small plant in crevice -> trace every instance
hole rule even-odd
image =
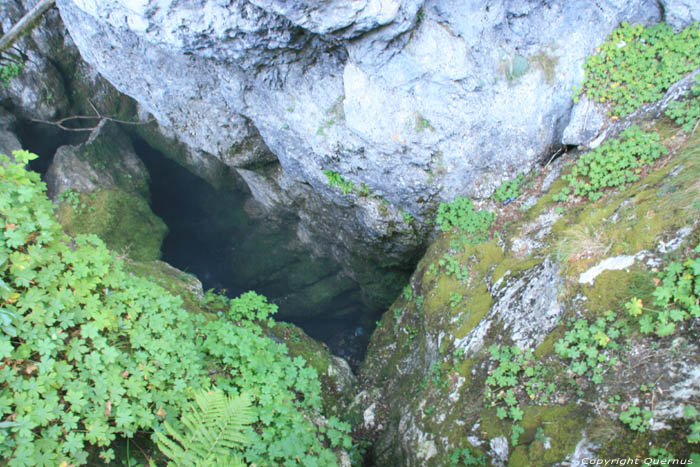
[[[415,120],[415,125],[414,127],[415,133],[420,133],[425,130],[428,130],[434,133],[435,129],[432,124],[419,113],[416,113]]]
[[[402,209],[403,210],[400,210],[402,217],[404,223],[410,225],[415,219],[410,213]]]
[[[474,455],[469,448],[462,448],[460,449],[456,449],[451,452],[449,457],[450,465],[451,467],[464,466],[486,466],[487,464],[486,458],[482,455]]]
[[[693,251],[697,255],[682,262],[672,262],[659,274],[658,284],[653,293],[654,308],[645,308],[641,299],[634,297],[624,305],[629,315],[638,319],[640,331],[644,334],[654,333],[659,337],[669,336],[676,331],[676,325],[690,318],[700,318],[700,255],[700,243]]]
[[[700,121],[700,74],[696,78],[696,83],[691,89],[688,96],[683,100],[670,102],[665,113],[665,115],[673,120],[677,125],[681,126],[684,132],[692,134],[697,128]]]
[[[496,214],[486,210],[476,210],[472,199],[460,196],[450,203],[440,203],[436,219],[436,222],[442,231],[448,231],[454,228],[464,232],[469,235],[468,241],[473,244],[479,243],[487,240],[487,236],[488,230],[491,224],[496,218]]]
[[[356,187],[354,183],[345,179],[337,172],[329,170],[324,170],[323,172],[327,179],[329,186],[336,186],[340,188],[344,194],[348,194],[354,191]]]
[[[571,196],[587,197],[590,201],[594,202],[601,198],[605,189],[615,187],[623,187],[627,184],[638,180],[644,168],[649,166],[660,157],[667,153],[667,149],[659,142],[660,136],[655,132],[643,132],[638,126],[632,126],[620,134],[618,138],[608,141],[594,150],[581,155],[569,174],[562,177],[569,184],[553,197],[553,201],[566,201]]]
[[[7,88],[13,79],[20,75],[20,74],[24,69],[26,57],[21,51],[19,55],[5,51],[0,56],[0,87]]]
[[[428,373],[424,377],[421,383],[420,387],[423,392],[427,388],[429,384],[438,389],[446,389],[449,385],[449,380],[447,377],[447,370],[443,369],[440,361],[434,361],[429,368]]]
[[[575,89],[575,100],[582,91],[592,100],[612,105],[610,114],[614,116],[624,116],[632,112],[644,104],[659,100],[671,85],[700,64],[700,30],[697,23],[690,25],[677,34],[669,24],[661,23],[645,28],[641,25],[633,25],[623,22],[597,50],[595,55],[588,57],[584,65],[585,79],[581,88]]]
[[[402,290],[402,295],[404,299],[408,302],[411,302],[413,299],[413,292],[412,288],[410,284],[407,284]]]

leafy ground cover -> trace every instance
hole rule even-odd
[[[610,115],[620,117],[629,114],[645,103],[657,101],[673,83],[700,65],[700,29],[696,23],[676,34],[671,26],[665,23],[661,23],[645,28],[641,25],[633,25],[623,22],[584,64],[585,78],[582,88],[575,90],[575,94],[584,93],[591,99],[598,102],[610,104]]]
[[[292,463],[306,465],[333,465],[337,459],[330,447],[349,447],[348,426],[332,418],[326,425],[312,421],[321,415],[320,387],[316,372],[301,358],[289,358],[286,347],[264,336],[259,322],[275,325],[270,318],[277,308],[252,291],[232,300],[210,293],[200,305],[205,314],[185,311],[182,300],[148,279],[136,276],[94,235],[78,235],[72,239],[62,232],[38,174],[26,170],[23,164],[36,157],[25,151],[14,151],[15,163],[0,155],[0,360],[0,455],[10,466],[108,463],[114,459],[116,441],[164,432],[164,422],[182,433],[181,414],[200,390],[213,386],[231,396],[250,394],[254,423],[244,430],[247,445],[231,449],[247,462],[260,465]]]

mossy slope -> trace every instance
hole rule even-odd
[[[668,421],[665,428],[642,434],[631,430],[617,419],[620,412],[635,401],[642,406],[653,398],[656,406],[690,368],[700,353],[692,330],[679,331],[675,341],[645,337],[631,327],[617,365],[607,369],[601,385],[574,378],[554,350],[554,345],[570,327],[569,318],[595,319],[610,311],[625,320],[624,304],[633,296],[650,303],[657,272],[669,259],[680,258],[700,239],[700,134],[687,136],[664,120],[648,126],[659,133],[671,152],[635,183],[622,190],[608,190],[596,204],[577,200],[557,204],[551,199],[563,186],[558,180],[528,209],[510,206],[499,215],[509,219],[487,243],[466,245],[458,232],[440,233],[417,267],[408,287],[382,318],[372,338],[361,376],[382,397],[375,401],[380,417],[374,456],[377,465],[450,465],[450,455],[465,447],[474,455],[485,455],[494,465],[553,465],[569,459],[577,446],[595,447],[598,457],[648,455],[652,446],[663,446],[680,458],[688,458],[692,450],[683,440],[688,432],[688,423],[682,420]],[[550,369],[544,383],[555,383],[551,394],[528,397],[516,384],[517,406],[524,409],[523,419],[516,424],[510,416],[501,421],[485,398],[486,381],[495,365],[486,348],[523,342],[524,321],[547,323],[540,315],[556,311],[556,324],[534,341],[536,363]],[[533,308],[528,318],[511,323],[508,312],[498,308],[512,291],[511,304],[536,303],[523,289],[514,290],[519,280],[533,281],[533,271],[541,271],[545,261],[551,263],[560,278],[551,310]],[[580,274],[608,257],[635,255],[634,265],[626,269],[604,271],[590,285],[579,282]],[[639,390],[640,384],[655,379],[659,393]],[[512,425],[520,425],[525,431],[512,443]],[[617,406],[607,401],[614,393],[627,396]],[[664,358],[676,371],[671,375],[662,372]],[[561,162],[563,174],[569,170],[573,157]],[[649,360],[642,365],[633,359],[641,353]]]

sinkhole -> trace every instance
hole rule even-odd
[[[296,229],[298,218],[291,214],[271,218],[261,214],[243,181],[217,188],[152,147],[142,139],[134,136],[133,143],[136,152],[148,169],[151,179],[150,191],[153,212],[164,220],[170,230],[162,246],[162,260],[197,277],[206,289],[214,289],[233,298],[250,289],[264,295],[279,308],[276,319],[296,324],[312,337],[327,344],[331,352],[346,359],[355,369],[363,359],[370,335],[383,309],[373,309],[364,301],[360,286],[343,272],[341,266],[330,258],[315,257],[297,238]]]

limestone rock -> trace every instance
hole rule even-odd
[[[601,112],[599,106],[583,95],[578,102],[574,105],[569,123],[563,133],[562,140],[562,144],[567,145],[579,145],[587,142],[597,136],[604,124],[604,116]]]
[[[677,30],[683,29],[694,22],[700,20],[700,4],[693,0],[661,0],[660,2],[664,9],[664,20],[671,25]]]
[[[66,190],[71,189],[81,192],[88,192],[100,188],[111,189],[118,188],[128,192],[135,192],[148,200],[149,196],[148,185],[149,176],[145,166],[135,153],[128,138],[113,124],[103,121],[90,135],[86,143],[76,146],[63,146],[58,149],[46,176],[48,194],[53,199]]]
[[[560,140],[570,114],[570,87],[581,79],[581,61],[621,20],[648,23],[660,20],[658,5],[650,0],[595,5],[585,1],[547,3],[498,1],[491,4],[445,0],[424,4],[420,1],[362,2],[348,6],[346,2],[286,2],[272,1],[200,2],[195,8],[176,2],[145,1],[138,5],[120,1],[58,0],[60,13],[85,59],[120,90],[135,98],[163,125],[173,128],[183,142],[219,156],[257,131],[291,178],[307,183],[326,200],[342,206],[341,197],[327,189],[323,170],[334,170],[357,184],[364,183],[390,202],[420,218],[439,200],[451,200],[456,194],[488,195],[507,171],[523,171]]]
[[[14,150],[21,149],[22,147],[14,131],[15,117],[0,108],[0,153],[12,157],[12,151]]]

